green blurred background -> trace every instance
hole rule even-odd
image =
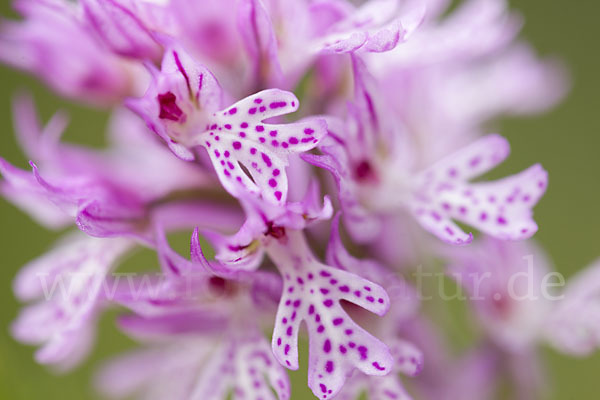
[[[521,36],[531,42],[542,55],[554,55],[560,57],[568,67],[574,84],[570,94],[560,106],[545,115],[500,121],[500,132],[510,140],[513,150],[508,162],[499,169],[498,174],[513,173],[539,161],[550,173],[550,189],[535,211],[541,230],[535,237],[549,252],[558,270],[568,278],[600,255],[600,177],[600,55],[598,41],[600,37],[600,2],[596,0],[521,0],[510,3],[525,16],[526,24]],[[96,399],[90,384],[95,365],[109,356],[131,346],[131,342],[113,328],[114,312],[102,318],[98,344],[90,360],[75,372],[60,377],[33,362],[33,349],[16,343],[9,335],[8,329],[18,310],[18,305],[12,294],[11,283],[18,269],[29,260],[43,253],[57,237],[57,233],[44,230],[5,201],[0,198],[0,252],[0,399]],[[20,88],[33,92],[44,120],[58,109],[69,109],[72,121],[65,139],[88,144],[101,145],[106,114],[61,101],[32,79],[0,66],[0,130],[0,155],[25,168],[26,162],[17,146],[13,133],[11,114],[11,97]],[[600,390],[600,354],[584,359],[568,358],[544,349],[549,377],[551,399],[596,399]],[[312,399],[305,385],[306,376],[299,372],[293,374],[294,399]],[[0,15],[11,15],[8,3],[4,0],[0,8]],[[137,261],[156,263],[150,254],[135,257]]]

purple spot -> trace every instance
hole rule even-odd
[[[257,150],[256,148],[252,148],[251,147],[250,152],[252,155],[256,154]]]
[[[331,307],[333,304],[333,300],[329,299],[328,299],[323,302],[323,304],[327,307]]]
[[[159,94],[157,97],[159,104],[160,109],[159,116],[160,119],[166,119],[174,121],[180,121],[184,115],[183,111],[180,109],[176,103],[176,96],[172,92],[168,92],[163,94]]]
[[[286,331],[287,336],[292,336],[293,331],[292,326],[289,326]]]
[[[284,350],[284,354],[287,355],[288,355],[290,349],[290,345],[288,344],[286,344]]]
[[[385,367],[381,367],[378,362],[373,362],[372,365],[377,369],[381,371],[385,370]]]
[[[282,196],[282,193],[280,191],[276,191],[274,194],[278,201],[281,200]]]
[[[325,367],[325,371],[328,373],[332,373],[334,369],[333,362],[331,361],[327,361]]]
[[[325,339],[327,340],[324,342],[323,350],[325,353],[329,353],[331,350],[331,343],[329,339]]]
[[[345,354],[347,351],[346,347],[342,345],[339,346],[339,351],[343,354]]]
[[[309,307],[308,312],[309,315],[311,315],[315,312],[315,308],[314,305],[311,304]]]
[[[318,329],[317,327],[317,332],[320,333],[322,333],[324,330],[325,329],[323,325],[319,325]]]
[[[299,143],[298,139],[296,137],[290,137],[289,139],[289,143],[294,145]]]
[[[305,130],[304,128],[304,134],[309,135],[313,134],[314,132],[314,130],[310,128],[306,128]]]
[[[248,114],[255,114],[256,112],[256,108],[254,107],[252,108],[250,108],[248,112],[250,113]]]
[[[367,353],[368,351],[366,347],[364,346],[359,346],[357,349],[360,355],[360,359],[363,360],[367,359]]]
[[[232,144],[232,145],[235,150],[237,150],[241,149],[242,146],[240,142],[238,141],[234,141]]]
[[[474,167],[478,165],[481,161],[480,157],[473,157],[475,158],[471,159],[469,163],[470,167]]]
[[[336,318],[333,320],[333,324],[336,326],[337,326],[343,323],[343,318]]]
[[[330,273],[324,270],[320,271],[320,276],[325,277],[330,277],[331,275]]]
[[[254,103],[258,104],[262,103],[262,99],[260,98],[256,98],[255,100],[254,98]]]
[[[261,125],[257,125],[255,128],[256,131],[258,132],[262,132],[264,131],[264,127]]]
[[[301,304],[301,300],[299,299],[295,300],[293,303],[293,307],[298,308]]]
[[[274,102],[270,103],[269,107],[272,109],[274,109],[284,107],[286,106],[286,102],[281,101],[279,102]]]
[[[480,219],[481,221],[485,221],[487,218],[487,214],[484,212],[483,211],[480,215]]]
[[[348,293],[350,290],[350,288],[348,286],[344,285],[345,286],[341,286],[340,285],[339,290],[344,293]]]
[[[268,182],[271,187],[275,187],[277,186],[277,182],[276,180],[271,178]]]
[[[248,123],[246,122],[242,122],[240,126],[242,127],[240,128],[244,128],[244,129],[248,127]]]
[[[227,112],[231,115],[236,114],[237,110],[237,108],[235,107],[233,108],[232,108]]]
[[[280,336],[277,340],[277,345],[280,346],[281,346],[282,342],[282,340]]]
[[[225,124],[224,127],[229,130],[233,128],[232,127],[230,124]]]
[[[269,156],[264,153],[261,153],[262,160],[264,161],[268,168],[272,166],[271,158],[270,160]]]
[[[500,216],[497,219],[497,223],[501,225],[505,225],[507,224],[507,220],[504,217]]]

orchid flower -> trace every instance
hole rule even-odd
[[[537,226],[533,220],[531,208],[536,204],[545,191],[547,184],[547,172],[538,164],[520,173],[497,181],[472,183],[468,182],[490,170],[506,158],[509,151],[508,141],[497,135],[488,135],[425,168],[415,170],[401,155],[400,143],[404,143],[400,132],[393,136],[392,122],[384,119],[387,114],[370,99],[376,98],[376,93],[370,90],[372,80],[361,61],[355,58],[357,104],[352,109],[353,124],[330,126],[333,134],[329,144],[322,147],[325,156],[304,155],[304,159],[333,173],[337,184],[341,202],[351,219],[358,221],[357,237],[364,240],[377,233],[377,228],[362,230],[363,226],[373,225],[371,211],[382,214],[402,210],[412,215],[423,228],[448,243],[465,244],[472,241],[472,234],[465,233],[453,220],[459,221],[475,227],[488,234],[498,238],[514,240],[527,238],[537,231]]]
[[[26,304],[11,328],[18,341],[38,346],[35,360],[65,371],[81,362],[93,347],[97,321],[108,306],[117,309],[116,326],[140,346],[109,361],[96,378],[97,390],[110,397],[160,400],[251,399],[286,400],[293,397],[287,370],[307,369],[309,387],[317,399],[353,400],[363,392],[371,399],[492,399],[503,375],[513,384],[514,398],[532,399],[543,385],[537,355],[540,342],[572,355],[587,355],[598,347],[597,264],[580,274],[563,290],[551,291],[556,300],[517,299],[510,295],[529,288],[512,280],[524,272],[523,255],[533,254],[532,276],[537,295],[551,269],[540,251],[526,240],[539,230],[532,211],[547,189],[548,173],[538,164],[498,180],[484,178],[510,155],[509,142],[498,134],[486,134],[490,122],[503,115],[525,115],[542,111],[559,102],[569,85],[559,61],[540,59],[528,45],[516,39],[523,21],[501,0],[467,0],[452,8],[450,0],[291,0],[14,0],[21,20],[0,22],[0,61],[36,76],[61,96],[110,112],[105,148],[88,148],[61,139],[69,120],[61,111],[42,124],[31,99],[20,95],[14,103],[14,126],[30,168],[0,157],[0,194],[46,228],[78,228],[43,255],[26,265],[14,281],[14,293]],[[470,296],[483,295],[470,309],[482,341],[455,353],[443,337],[437,310],[421,306],[420,285],[409,277],[412,263],[430,264],[435,260]],[[141,247],[157,255],[158,270],[123,274],[116,270],[124,256]],[[175,251],[173,234],[191,235],[188,254]],[[299,342],[308,339],[308,365],[300,366]]]

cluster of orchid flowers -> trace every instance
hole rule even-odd
[[[568,354],[588,354],[600,344],[599,303],[592,300],[600,294],[600,264],[581,273],[556,299],[517,299],[507,292],[507,282],[528,266],[522,258],[529,255],[536,287],[550,270],[541,250],[527,240],[538,230],[531,211],[547,189],[547,173],[539,164],[497,181],[475,180],[501,163],[510,154],[507,140],[496,134],[481,135],[498,115],[540,112],[559,101],[566,87],[561,67],[551,60],[540,60],[517,36],[522,20],[501,0],[466,0],[450,11],[448,0],[371,0],[357,6],[345,0],[15,0],[21,21],[3,21],[0,28],[0,60],[37,76],[62,96],[111,111],[108,148],[99,150],[65,143],[59,139],[68,122],[59,112],[46,125],[39,122],[31,98],[20,97],[15,100],[15,127],[32,169],[21,169],[0,158],[1,194],[47,228],[78,227],[45,255],[25,266],[14,281],[15,295],[28,302],[11,328],[18,341],[39,345],[35,360],[67,370],[82,361],[92,348],[96,323],[103,310],[116,305],[127,309],[117,320],[119,328],[145,346],[108,363],[98,377],[98,387],[115,398],[137,395],[145,399],[289,399],[291,394],[286,369],[297,369],[300,328],[304,325],[308,340],[308,385],[318,399],[354,399],[365,391],[370,399],[490,399],[500,378],[507,375],[514,383],[515,398],[530,399],[541,387],[535,349],[543,341]],[[482,329],[482,341],[467,353],[453,354],[434,321],[420,307],[420,295],[410,278],[413,266],[442,259],[450,276],[472,295],[473,315]],[[156,251],[161,268],[161,278],[149,271],[124,282],[113,273],[125,255],[142,246]],[[188,256],[172,250],[167,235],[183,231],[192,236]],[[349,235],[344,242],[359,244],[363,258],[350,255],[342,241],[341,224]],[[69,286],[68,294],[46,291],[57,282]],[[206,240],[214,248],[215,258],[205,258]],[[481,233],[475,241],[467,226]]]

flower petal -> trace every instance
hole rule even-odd
[[[85,18],[103,41],[117,54],[142,59],[155,59],[159,57],[162,51],[160,46],[154,39],[150,30],[139,17],[140,13],[138,8],[144,6],[144,2],[134,2],[127,0],[82,0],[82,4]]]
[[[14,336],[19,340],[29,343],[43,344],[35,356],[40,363],[58,364],[66,368],[81,360],[90,348],[94,333],[93,327],[102,297],[101,295],[106,275],[120,256],[132,246],[132,242],[125,239],[97,239],[79,234],[70,237],[50,252],[26,266],[15,280],[15,292],[22,298],[27,300],[43,297],[39,302],[24,309],[12,326]]]
[[[452,220],[460,221],[475,227],[488,234],[500,239],[519,240],[531,237],[537,230],[537,226],[532,217],[532,209],[544,193],[547,186],[547,172],[538,164],[512,176],[491,182],[468,183],[467,180],[487,171],[499,163],[508,153],[507,142],[496,135],[490,135],[445,158],[421,174],[417,180],[417,188],[410,206],[412,213],[424,228],[449,243],[460,244],[470,243],[472,237],[463,232]]]
[[[348,301],[378,315],[383,315],[389,307],[389,298],[381,287],[356,275],[318,263],[312,256],[307,248],[303,238],[299,232],[288,231],[286,237],[280,240],[287,241],[286,245],[274,241],[267,247],[267,251],[284,276],[284,288],[276,318],[272,344],[274,354],[280,363],[292,369],[298,369],[298,332],[301,321],[305,321],[309,334],[309,385],[315,395],[322,399],[331,398],[341,389],[347,376],[356,368],[369,375],[384,375],[390,372],[393,362],[389,349],[385,345],[355,323],[341,306],[341,300]]]
[[[260,193],[267,201],[277,204],[285,203],[288,186],[285,168],[288,164],[287,155],[293,152],[298,153],[312,149],[327,132],[325,120],[310,118],[288,124],[275,124],[262,122],[267,119],[287,114],[296,110],[299,104],[297,99],[292,93],[274,89],[270,89],[255,94],[244,99],[224,110],[212,115],[210,129],[198,137],[196,143],[206,148],[223,186],[234,196],[239,196],[245,193]]]

